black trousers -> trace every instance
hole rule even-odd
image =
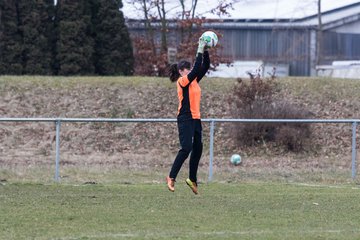
[[[202,127],[200,119],[189,119],[191,120],[179,121],[177,122],[178,126],[179,137],[181,148],[178,153],[175,159],[170,172],[169,177],[176,179],[177,176],[184,162],[191,152],[189,167],[189,177],[192,182],[197,182],[197,174],[199,162],[202,154],[203,145],[202,140]]]

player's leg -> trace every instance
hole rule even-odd
[[[172,191],[174,190],[172,186],[174,185],[174,182],[184,162],[189,155],[192,150],[192,147],[193,143],[192,143],[194,132],[194,120],[188,120],[186,121],[178,122],[179,139],[180,141],[181,148],[178,153],[175,159],[173,164],[169,175],[169,179],[167,180],[168,184],[169,190]]]
[[[199,162],[201,158],[202,154],[203,147],[202,138],[202,131],[201,120],[195,120],[194,129],[193,149],[191,153],[189,167],[189,179],[186,180],[186,182],[193,191],[196,195],[197,193],[197,174]]]
[[[201,120],[195,120],[194,133],[193,145],[193,149],[191,154],[189,166],[189,177],[191,181],[196,182],[197,182],[197,174],[199,162],[202,155],[203,146],[202,137],[202,131]]]

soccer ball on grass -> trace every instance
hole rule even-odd
[[[231,157],[230,161],[233,165],[237,166],[237,165],[241,164],[241,156],[238,154],[233,154]]]

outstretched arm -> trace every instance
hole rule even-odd
[[[199,72],[197,79],[198,82],[200,82],[200,80],[204,77],[208,70],[210,66],[210,60],[208,51],[204,51],[203,59],[203,63]]]
[[[190,84],[193,80],[197,78],[200,72],[201,67],[203,59],[204,49],[206,44],[204,40],[201,38],[200,37],[198,47],[196,59],[193,67],[186,77],[181,77],[179,81],[179,84],[183,87],[184,87]]]
[[[200,73],[203,57],[203,54],[201,53],[197,53],[197,55],[195,63],[192,69],[187,76],[188,76],[189,83],[190,82],[192,82]]]

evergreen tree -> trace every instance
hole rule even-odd
[[[53,0],[0,0],[0,74],[29,74],[86,75],[95,74],[104,75],[131,75],[133,71],[133,52],[129,35],[122,13],[119,9],[123,6],[121,0],[58,0],[55,7]]]
[[[18,0],[0,0],[0,10],[1,8],[0,17],[1,38],[0,41],[0,74],[5,74],[18,75],[22,74],[22,37],[19,28],[18,4]]]
[[[52,59],[51,48],[49,41],[52,31],[51,23],[52,19],[50,12],[54,5],[53,0],[19,0],[19,8],[20,32],[22,33],[23,47],[22,57],[23,69],[23,74],[30,74],[47,75],[52,74],[51,63]]]
[[[93,0],[93,21],[95,32],[95,63],[96,73],[100,75],[131,75],[133,72],[133,66],[134,60],[133,55],[133,51],[128,30],[126,26],[123,14],[120,10],[122,6],[121,0]]]
[[[58,36],[56,47],[57,59],[56,59],[58,71],[57,71],[59,75],[89,75],[94,73],[93,53],[94,51],[94,41],[91,37],[91,11],[87,7],[87,0],[81,0],[77,1],[71,0],[58,0],[56,17],[56,21]]]

